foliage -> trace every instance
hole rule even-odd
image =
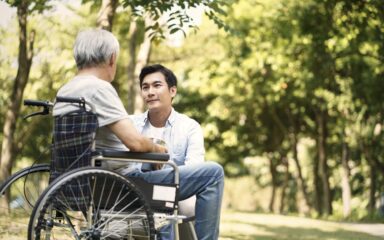
[[[326,178],[330,182],[332,200],[341,200],[342,190],[340,173],[342,169],[342,148],[345,143],[349,152],[348,165],[352,195],[367,199],[370,191],[378,202],[384,184],[383,167],[383,136],[383,95],[379,93],[383,88],[382,73],[383,22],[382,5],[377,1],[346,1],[316,0],[303,2],[273,0],[275,1],[239,1],[229,9],[225,23],[236,32],[218,32],[213,36],[221,51],[219,55],[205,54],[206,60],[200,65],[192,65],[193,70],[184,66],[184,85],[192,95],[185,94],[186,100],[180,100],[180,108],[189,111],[194,108],[203,109],[202,114],[190,112],[202,122],[206,133],[206,144],[215,160],[221,162],[225,167],[228,176],[237,176],[251,173],[258,177],[262,170],[246,164],[245,159],[252,159],[266,163],[270,160],[277,172],[277,183],[268,182],[268,186],[276,184],[282,188],[284,169],[281,159],[285,156],[293,160],[293,135],[299,138],[299,149],[304,147],[300,141],[308,138],[316,144],[305,147],[310,154],[305,158],[299,158],[304,170],[304,179],[309,186],[310,195],[313,200],[316,186],[311,184],[325,184],[315,178],[313,172],[323,174],[323,170],[314,169],[319,163],[315,161],[319,156],[319,116],[324,116],[325,124],[324,132],[326,157],[325,167],[329,168]],[[289,168],[294,177],[297,176],[297,171],[292,160]],[[202,39],[199,43],[205,51],[211,51],[212,46],[203,47],[207,39]],[[378,177],[374,179],[371,174],[372,169],[380,169]],[[296,202],[287,202],[290,206]],[[367,200],[362,205],[369,205]],[[201,98],[200,105],[196,99]],[[320,197],[324,190],[320,189]]]
[[[28,4],[28,8],[29,14],[34,13],[34,12],[41,13],[46,10],[51,8],[50,1],[48,0],[35,0],[31,1],[15,0],[5,0],[9,5],[13,7],[17,7],[20,5],[25,3]]]
[[[52,13],[48,12],[31,16],[29,20],[29,25],[31,29],[35,29],[36,33],[35,53],[31,70],[29,82],[26,87],[24,99],[39,99],[52,101],[59,87],[75,74],[75,66],[72,55],[72,49],[74,38],[79,30],[87,21],[94,22],[95,16],[93,19],[90,14],[90,9],[87,5],[71,13],[70,17]],[[44,162],[48,161],[49,157],[49,148],[51,141],[50,135],[51,127],[51,121],[49,117],[40,117],[38,116],[28,120],[18,119],[16,137],[21,153],[18,157],[30,158],[31,161]],[[1,40],[8,46],[1,57],[1,61],[8,64],[2,64],[1,81],[5,88],[1,88],[0,96],[6,100],[8,99],[9,90],[17,70],[15,63],[17,54],[17,45],[10,44],[17,36],[17,32],[8,31],[2,30]],[[21,115],[23,116],[39,109],[22,107]],[[17,29],[17,21],[11,21],[7,29]]]
[[[228,184],[227,195],[231,199],[226,206],[241,206],[235,197],[242,193],[235,192],[237,187],[251,190],[246,196],[252,210],[267,210],[267,203],[260,204],[258,195],[262,192],[261,198],[270,200],[273,187],[277,192],[272,208],[275,212],[283,205],[283,212],[300,212],[303,197],[300,188],[299,174],[295,158],[297,148],[298,162],[302,169],[302,177],[307,187],[312,213],[315,209],[317,184],[324,184],[316,177],[324,172],[319,170],[319,135],[325,138],[324,150],[332,203],[335,211],[333,217],[338,219],[342,217],[343,170],[349,170],[348,182],[351,188],[351,208],[350,219],[360,219],[364,217],[378,215],[366,209],[372,202],[377,209],[380,196],[384,190],[383,114],[384,104],[383,59],[384,51],[384,6],[380,0],[360,1],[310,0],[306,1],[286,0],[249,0],[225,1],[119,1],[122,5],[115,18],[114,32],[120,41],[122,50],[129,48],[129,22],[149,12],[155,24],[149,28],[165,39],[154,42],[150,63],[161,63],[174,70],[179,80],[178,94],[175,100],[175,107],[178,111],[186,113],[200,122],[204,130],[207,158],[222,163],[228,177],[240,177]],[[25,98],[52,99],[58,88],[74,75],[75,68],[71,51],[73,41],[77,31],[85,26],[95,26],[98,7],[102,1],[85,1],[78,7],[65,7],[70,15],[64,18],[53,9],[40,13],[37,9],[30,19],[31,28],[36,29],[35,55]],[[5,105],[17,68],[16,64],[17,46],[11,43],[17,41],[16,20],[11,25],[0,29],[0,51],[0,104]],[[17,137],[20,141],[21,152],[26,158],[42,160],[48,158],[47,153],[40,158],[41,146],[49,146],[49,122],[39,119],[26,122],[19,121]],[[116,82],[122,86],[126,80],[126,70],[130,57],[127,51],[121,51]],[[207,13],[197,31],[192,31],[197,27],[187,9],[192,6],[199,6]],[[348,152],[347,167],[342,164],[342,153],[346,148]],[[325,128],[323,133],[319,133],[319,117],[323,117]],[[119,94],[126,100],[127,89],[122,87]],[[138,21],[141,33],[145,31],[143,21]],[[33,110],[23,108],[23,114]],[[187,36],[179,38],[181,31]],[[7,1],[13,5],[17,1]],[[287,196],[281,201],[284,192]],[[4,115],[4,107],[0,112]]]
[[[154,23],[146,29],[152,29],[155,37],[165,38],[162,25],[160,18],[167,14],[168,16],[164,24],[171,34],[181,31],[186,37],[185,26],[188,28],[197,28],[193,21],[193,17],[187,9],[200,7],[205,9],[206,14],[220,27],[226,27],[220,17],[226,14],[224,8],[232,2],[220,0],[216,1],[204,0],[196,0],[180,1],[176,0],[168,1],[127,0],[126,0],[122,0],[122,5],[125,7],[130,7],[134,16],[141,17],[148,13],[154,21]]]
[[[226,8],[232,4],[232,0],[228,1],[220,0],[213,1],[209,0],[196,0],[180,1],[176,0],[166,1],[131,0],[120,0],[120,3],[123,8],[132,14],[132,18],[143,20],[148,14],[152,21],[151,25],[146,27],[145,31],[150,31],[150,37],[158,40],[165,39],[168,34],[172,34],[180,32],[186,37],[187,31],[190,29],[197,30],[198,26],[194,20],[194,12],[190,9],[197,8],[202,9],[211,20],[219,27],[229,30],[222,18],[226,15]],[[101,4],[101,0],[94,1],[88,0],[82,0],[83,3],[91,3],[94,10],[98,10]]]

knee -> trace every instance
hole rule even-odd
[[[219,179],[223,179],[224,177],[224,172],[223,167],[219,164],[218,163],[209,161],[210,162],[206,162],[206,169],[215,176]]]

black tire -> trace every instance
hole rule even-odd
[[[128,179],[118,173],[104,169],[91,167],[87,167],[74,170],[62,175],[53,182],[40,197],[32,213],[28,228],[28,239],[32,240],[43,239],[143,239],[155,239],[156,232],[154,226],[153,214],[148,204],[140,190]]]
[[[0,186],[0,234],[4,237],[6,236],[19,237],[23,239],[27,236],[27,228],[30,216],[37,200],[43,191],[48,187],[49,179],[49,172],[50,168],[49,164],[39,164],[25,168],[13,174],[4,182]]]

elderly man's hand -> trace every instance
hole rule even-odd
[[[168,152],[166,147],[162,145],[156,144],[154,144],[154,152],[161,153],[166,153]]]
[[[168,152],[166,147],[163,145],[158,144],[154,143],[154,152],[161,153],[166,153]],[[159,170],[163,168],[164,164],[158,163],[153,163],[155,164],[151,164],[151,169],[154,170]]]

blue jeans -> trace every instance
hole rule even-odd
[[[205,162],[203,163],[179,166],[180,177],[179,200],[184,200],[196,194],[195,227],[196,233],[199,240],[218,240],[219,234],[220,214],[224,183],[224,173],[223,169],[219,164],[212,162]],[[160,170],[147,172],[133,172],[127,175],[135,177],[140,177],[151,183],[173,183],[174,174],[172,169],[168,168]],[[173,231],[168,231],[161,234],[160,239],[173,239]]]

